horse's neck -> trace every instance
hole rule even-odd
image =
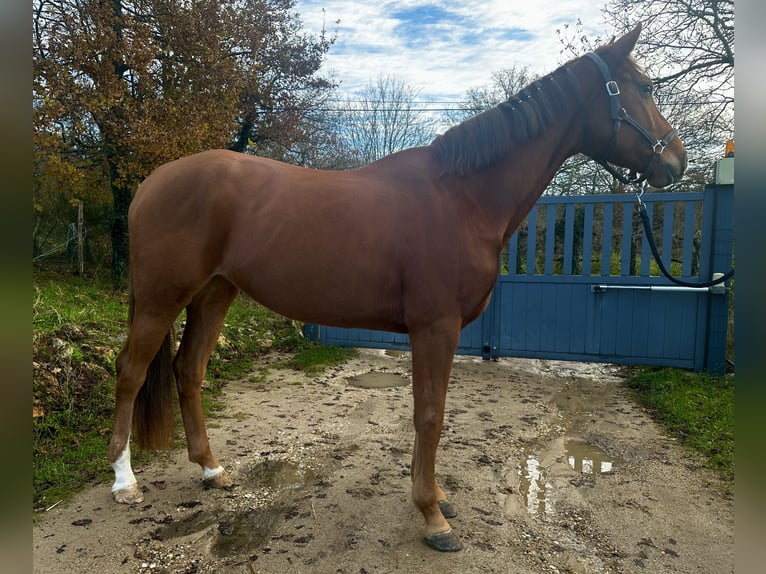
[[[551,126],[540,137],[513,150],[506,158],[489,168],[475,173],[474,191],[481,196],[480,200],[503,242],[507,241],[529,212],[566,159],[578,152],[580,129],[575,124],[575,112],[571,117],[563,118],[556,124]]]

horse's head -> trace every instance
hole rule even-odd
[[[679,180],[687,165],[686,151],[676,132],[658,110],[653,97],[653,84],[650,78],[640,70],[630,56],[642,28],[639,24],[635,29],[622,37],[588,54],[584,59],[598,77],[598,87],[596,97],[587,102],[585,137],[585,152],[604,165],[611,162],[638,173],[654,187],[664,187]]]

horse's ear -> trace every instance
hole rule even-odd
[[[640,34],[642,26],[640,22],[634,27],[634,29],[624,35],[620,38],[611,42],[606,46],[615,62],[625,59],[633,50]]]

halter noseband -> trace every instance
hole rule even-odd
[[[592,60],[600,72],[605,83],[605,87],[610,99],[610,114],[613,125],[611,139],[604,153],[597,157],[590,156],[617,179],[626,184],[636,184],[644,181],[649,173],[653,168],[666,147],[677,137],[677,130],[673,129],[661,139],[656,139],[647,129],[631,116],[620,104],[619,97],[620,91],[618,85],[611,77],[608,67],[602,58],[594,52],[590,52],[585,55]],[[641,134],[650,144],[654,152],[646,168],[641,176],[636,175],[635,170],[631,170],[632,177],[628,178],[608,163],[608,157],[613,151],[616,145],[617,135],[623,122],[627,122]]]

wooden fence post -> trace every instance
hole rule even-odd
[[[79,274],[81,277],[84,273],[84,205],[82,199],[78,203],[77,230],[78,254]]]

